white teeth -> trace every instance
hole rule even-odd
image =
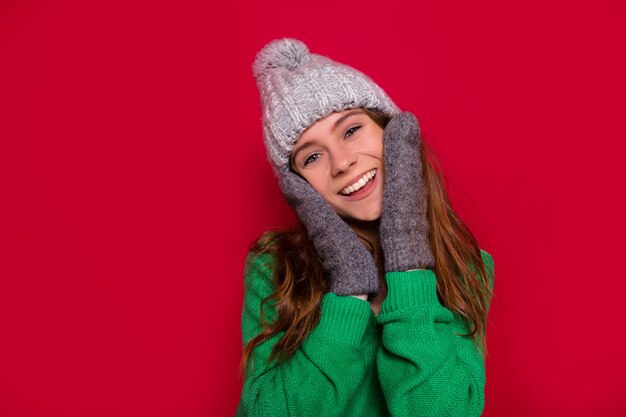
[[[343,189],[341,192],[344,195],[348,195],[358,190],[368,183],[371,179],[375,177],[376,173],[376,169],[375,169],[368,172],[367,173],[355,183]]]

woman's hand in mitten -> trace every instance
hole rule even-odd
[[[330,290],[338,295],[359,295],[379,292],[379,283],[378,272],[373,257],[360,242],[355,232],[347,225],[324,199],[308,182],[292,171],[283,171],[280,175],[279,183],[282,193],[306,229],[309,237],[322,261],[325,270],[329,275],[331,286]]]
[[[383,132],[384,148],[384,184],[381,221],[379,232],[385,260],[385,272],[398,271],[434,267],[435,262],[428,238],[429,226],[427,218],[428,200],[428,191],[423,180],[422,163],[420,152],[421,140],[419,123],[411,112],[403,112],[392,118]]]

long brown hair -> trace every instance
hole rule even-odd
[[[472,337],[482,355],[487,357],[486,334],[488,307],[493,294],[477,240],[451,207],[440,166],[422,135],[420,151],[424,169],[423,177],[428,189],[428,202],[429,240],[435,259],[434,272],[437,278],[437,292],[443,306],[461,316],[470,332],[462,337]],[[266,322],[261,310],[262,331],[248,342],[244,348],[240,365],[240,373],[244,376],[253,348],[282,331],[284,334],[273,347],[269,362],[275,358],[279,364],[290,358],[318,323],[321,315],[321,300],[329,288],[329,282],[323,270],[321,261],[303,226],[299,222],[296,227],[286,230],[265,232],[249,249],[257,254],[269,253],[274,257],[273,277],[276,290],[263,300],[262,304],[273,301],[277,312],[277,320],[271,323]],[[361,109],[384,130],[390,119],[389,115],[374,109]]]

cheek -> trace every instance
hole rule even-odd
[[[372,157],[383,161],[383,151],[384,147],[382,130],[377,132],[372,135],[367,142],[367,146],[368,154]]]
[[[381,141],[375,150],[375,157],[380,160],[382,161],[383,159],[383,146],[382,139]]]
[[[379,136],[379,138],[377,142],[376,151],[380,160],[383,156],[384,143],[383,136],[383,132],[381,129]]]
[[[327,189],[327,185],[324,179],[319,175],[310,174],[308,175],[303,175],[304,177],[314,190],[318,192],[328,202]]]
[[[312,187],[316,191],[323,196],[325,195],[323,187],[321,182],[319,181],[315,181],[315,179],[311,180],[309,180],[309,183]]]

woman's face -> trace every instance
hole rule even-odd
[[[317,121],[304,132],[296,143],[291,155],[293,169],[306,179],[312,186],[342,218],[366,221],[376,220],[381,216],[382,194],[384,181],[383,162],[383,129],[360,109],[351,109],[332,113],[326,117]]]

